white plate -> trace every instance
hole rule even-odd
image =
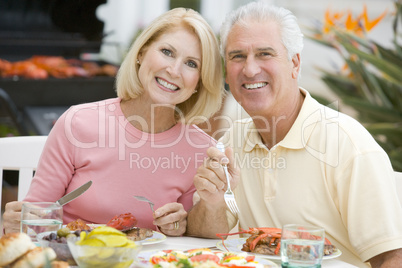
[[[153,236],[151,237],[149,237],[143,240],[137,241],[139,242],[143,245],[155,244],[163,242],[165,239],[166,241],[166,236],[163,234],[159,232],[155,231],[153,231]]]
[[[151,263],[149,261],[152,255],[163,250],[146,250],[140,252],[137,257],[140,264],[143,268],[152,267]],[[266,265],[267,268],[279,268],[279,266],[273,262],[269,260],[256,257],[255,260],[256,261],[261,264]],[[181,251],[185,251],[183,250],[178,250]]]
[[[241,250],[247,238],[239,238],[237,239],[226,239],[224,243],[227,249],[232,252],[245,252]],[[274,255],[267,255],[255,253],[253,253],[247,252],[250,254],[263,258],[275,260],[280,260],[281,258],[280,256]],[[339,249],[337,249],[331,254],[323,257],[324,260],[329,259],[331,259],[339,257],[342,253]],[[222,246],[222,241],[218,241],[216,246],[223,251],[227,251],[223,245]]]

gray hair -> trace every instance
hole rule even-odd
[[[223,58],[225,59],[226,46],[228,35],[233,26],[238,23],[246,24],[249,21],[265,22],[270,20],[275,22],[279,25],[282,35],[281,39],[283,44],[287,50],[289,60],[298,53],[301,54],[303,47],[303,35],[297,22],[297,18],[293,15],[291,11],[281,7],[277,7],[270,4],[259,1],[257,2],[251,2],[229,13],[226,17],[222,25],[220,32],[220,51]]]

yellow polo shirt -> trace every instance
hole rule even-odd
[[[294,124],[284,139],[269,150],[262,142],[255,125],[251,119],[236,121],[233,126],[221,139],[226,145],[233,147],[236,164],[241,168],[241,181],[234,191],[240,211],[239,222],[241,228],[260,227],[275,227],[280,228],[285,224],[293,223],[320,226],[325,228],[327,238],[343,252],[339,259],[360,267],[370,267],[365,261],[381,253],[402,247],[402,211],[395,189],[394,171],[387,155],[362,125],[350,117],[322,105],[313,99],[307,91],[301,88],[305,98],[302,108]],[[235,226],[237,220],[228,212],[228,218],[231,228]]]

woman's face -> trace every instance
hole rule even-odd
[[[188,29],[183,27],[176,27],[164,33],[144,50],[139,56],[140,63],[139,72],[139,78],[144,88],[144,94],[141,96],[153,104],[166,104],[175,105],[184,102],[193,94],[200,79],[201,63],[201,46],[198,37]]]

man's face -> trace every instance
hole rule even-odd
[[[234,97],[251,116],[256,115],[275,115],[282,114],[283,109],[288,109],[287,105],[289,98],[295,98],[300,95],[297,84],[297,77],[299,70],[299,57],[295,56],[291,61],[287,57],[287,51],[281,41],[281,34],[276,23],[268,21],[264,23],[250,22],[246,25],[248,26],[236,24],[232,29],[228,36],[225,55],[226,63],[226,80]]]

